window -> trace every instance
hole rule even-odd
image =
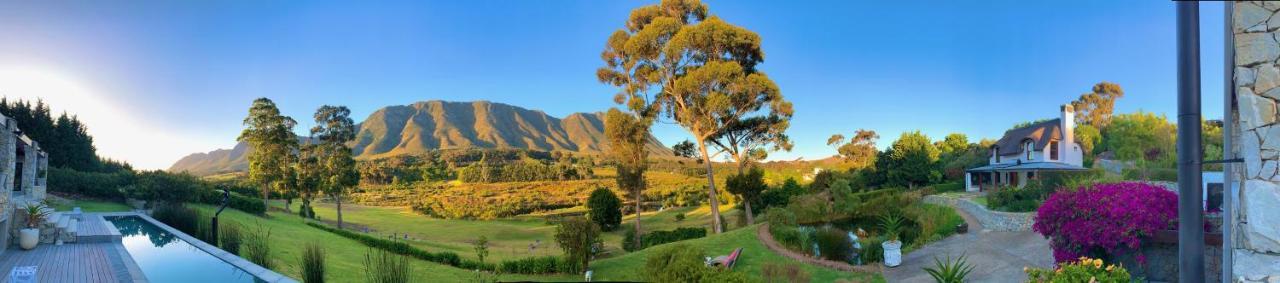
[[[1033,160],[1034,145],[1033,141],[1027,141],[1024,145],[1023,149],[1026,155],[1026,159],[1029,160]]]
[[[1001,161],[999,153],[998,147],[993,147],[992,150],[992,154],[995,161],[995,163],[1000,163]]]
[[[1058,141],[1054,140],[1056,141],[1051,141],[1049,144],[1050,149],[1049,150],[1050,160],[1058,160],[1059,158],[1059,148]]]

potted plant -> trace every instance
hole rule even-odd
[[[48,216],[48,212],[44,210],[44,206],[38,203],[32,202],[25,205],[24,210],[26,213],[26,228],[21,229],[19,232],[19,243],[21,248],[25,250],[33,249],[38,244],[40,234],[39,225],[44,222]]]
[[[884,264],[889,267],[894,267],[901,264],[901,252],[902,242],[898,239],[903,223],[902,217],[894,213],[887,213],[880,216],[880,224],[885,234],[886,241],[882,242]]]
[[[968,233],[967,232],[969,227],[967,223],[968,222],[963,222],[959,224],[957,224],[956,228],[956,232],[960,234]]]

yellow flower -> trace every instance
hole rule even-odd
[[[1113,270],[1115,266],[1113,265],[1108,265],[1105,270],[1109,272]]]
[[[1099,268],[1102,266],[1103,262],[1099,259],[1094,259],[1093,262],[1093,264],[1095,268]]]

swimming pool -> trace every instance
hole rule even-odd
[[[141,217],[135,216],[105,216],[106,220],[112,223],[121,233],[123,245],[150,282],[266,282],[240,268],[220,259]]]

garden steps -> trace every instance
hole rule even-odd
[[[88,214],[83,217],[83,221],[78,222],[76,237],[76,241],[82,243],[99,243],[116,242],[121,241],[122,237],[121,233],[116,229],[99,214]]]

